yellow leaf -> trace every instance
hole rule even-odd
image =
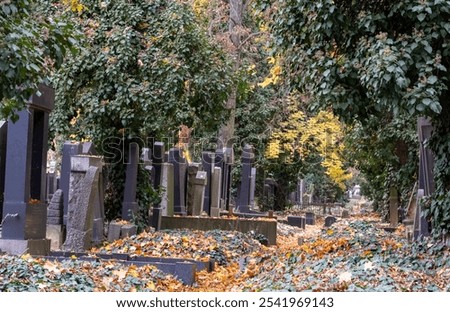
[[[328,235],[331,235],[335,232],[331,229],[328,229],[327,232]]]
[[[150,290],[154,291],[156,288],[155,284],[151,281],[147,283],[146,288],[150,289]]]

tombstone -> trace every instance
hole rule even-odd
[[[234,152],[233,148],[225,148],[222,150],[223,154],[223,160],[222,183],[222,198],[224,205],[222,208],[231,212],[230,202],[231,194],[232,169],[234,162]]]
[[[247,144],[244,148],[242,153],[241,160],[242,165],[241,174],[241,182],[239,192],[239,196],[237,204],[237,210],[243,213],[247,213],[251,212],[250,199],[250,188],[251,182],[252,166],[254,159],[253,147]]]
[[[207,173],[204,171],[198,171],[195,178],[193,183],[194,187],[192,203],[193,207],[192,215],[197,216],[201,215],[201,214],[204,210],[204,206],[203,208],[204,203],[205,191],[207,184]]]
[[[155,190],[158,190],[161,184],[161,177],[162,165],[164,162],[165,150],[164,143],[162,142],[155,142],[153,148],[153,152],[151,156],[152,158],[152,166],[154,171],[153,178],[153,186]]]
[[[304,180],[299,178],[297,181],[297,185],[296,196],[297,194],[296,200],[298,205],[303,206],[303,199],[305,192],[305,185]]]
[[[349,211],[350,210],[344,209],[341,214],[341,218],[346,219],[350,217]]]
[[[94,156],[81,155],[79,156],[73,156],[71,160],[71,171],[69,197],[69,202],[67,221],[67,235],[65,243],[63,245],[63,250],[74,252],[83,252],[91,248],[92,244],[93,236],[95,202],[98,198],[99,177],[102,169],[102,158]]]
[[[315,214],[312,212],[307,212],[305,213],[306,223],[308,225],[315,225]]]
[[[211,184],[211,203],[210,216],[213,217],[220,217],[220,196],[222,177],[221,178],[222,173],[220,167],[214,167],[214,170],[211,176],[212,179]]]
[[[396,188],[391,186],[390,190],[389,207],[390,225],[391,227],[395,227],[397,226],[399,221],[398,206],[398,192]]]
[[[0,221],[3,220],[3,200],[5,176],[6,153],[7,129],[7,122],[5,121],[0,121]]]
[[[93,143],[88,141],[89,142],[83,142],[82,144],[82,148],[81,153],[87,155],[98,155],[94,145]]]
[[[251,209],[253,209],[255,205],[255,199],[256,181],[256,168],[252,167],[251,169],[250,184],[250,194],[249,201]]]
[[[45,195],[46,185],[47,142],[48,138],[48,122],[49,114],[54,106],[54,89],[40,84],[39,89],[40,96],[37,93],[31,96],[26,109],[17,112],[19,118],[16,122],[8,121],[6,153],[5,182],[4,193],[2,238],[0,240],[0,250],[13,254],[29,253],[35,255],[44,255],[50,252],[50,242],[46,237],[46,228],[47,208]]]
[[[334,223],[337,221],[336,217],[332,216],[327,216],[325,219],[325,225],[323,226],[328,227],[329,227]]]
[[[264,181],[263,194],[263,202],[266,210],[274,210],[275,206],[275,185],[276,183],[274,179],[270,178],[266,178]]]
[[[65,238],[65,234],[63,222],[64,210],[64,203],[63,198],[64,196],[62,190],[59,189],[55,191],[47,208],[47,219],[46,238],[51,241],[51,250],[59,250],[63,243]]]
[[[161,166],[161,176],[160,174],[161,182],[161,187],[162,191],[161,196],[161,201],[159,207],[162,209],[161,214],[163,216],[173,216],[174,214],[174,168],[173,164],[163,163]]]
[[[70,186],[71,159],[72,156],[78,155],[82,153],[82,144],[79,142],[72,142],[68,141],[64,143],[62,150],[62,157],[60,177],[60,185],[59,187],[62,191],[64,195],[64,211],[63,224],[67,225],[68,201],[68,197]]]
[[[126,175],[124,193],[122,208],[122,219],[129,221],[133,219],[133,215],[139,211],[139,206],[136,201],[137,183],[138,170],[139,160],[139,148],[138,144],[133,142],[129,146],[128,156],[128,160],[126,168]]]
[[[46,200],[47,202],[51,202],[51,199],[53,195],[56,190],[56,177],[54,172],[50,172],[46,173]]]
[[[287,219],[287,223],[292,226],[301,227],[299,228],[305,229],[306,222],[306,218],[301,216],[288,216]]]
[[[203,209],[209,216],[210,214],[211,202],[211,192],[212,174],[214,166],[215,154],[211,152],[202,152],[202,170],[206,172],[206,185],[204,199]]]
[[[202,170],[202,165],[199,163],[192,163],[188,165],[187,177],[188,182],[187,189],[187,214],[189,215],[193,215],[194,205],[194,201],[193,203],[194,197],[195,183],[194,183],[196,178],[197,172]]]
[[[174,213],[180,215],[186,215],[186,194],[187,164],[186,160],[182,155],[182,151],[178,148],[171,148],[169,151],[168,162],[173,164],[174,176]]]

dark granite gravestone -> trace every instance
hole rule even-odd
[[[46,201],[49,202],[50,202],[53,195],[56,190],[56,176],[54,172],[49,172],[47,173],[46,174]]]
[[[155,142],[153,147],[152,160],[152,164],[154,172],[153,179],[154,184],[153,185],[154,189],[156,190],[160,187],[161,181],[161,167],[164,162],[165,151],[165,147],[163,142]]]
[[[179,148],[171,148],[169,151],[168,162],[173,164],[174,170],[174,213],[178,215],[186,215],[186,201],[187,167],[187,160],[183,157],[182,152]]]
[[[64,195],[64,216],[63,221],[64,225],[67,225],[68,200],[68,196],[70,187],[71,158],[73,156],[78,155],[82,153],[82,144],[79,142],[72,142],[68,141],[64,143],[62,151],[62,156],[60,178],[60,185],[59,187],[62,191]]]
[[[308,225],[315,225],[315,214],[312,212],[307,212],[305,213],[306,223]]]
[[[204,197],[203,210],[204,211],[209,215],[210,215],[211,202],[211,192],[212,172],[214,167],[215,155],[214,153],[210,152],[202,152],[202,169],[205,173],[206,171],[206,184]]]
[[[139,209],[139,205],[136,201],[137,181],[139,160],[139,147],[137,143],[130,143],[128,153],[125,184],[123,201],[122,208],[122,219],[130,221],[133,217],[133,215],[137,213]]]
[[[250,199],[251,172],[254,159],[253,147],[247,144],[244,147],[241,158],[242,167],[241,172],[241,182],[239,192],[239,196],[237,204],[237,210],[243,213],[247,213],[251,212]]]
[[[46,239],[46,223],[47,211],[45,193],[48,129],[49,112],[54,108],[54,89],[40,84],[39,91],[30,98],[27,108],[18,112],[19,120],[15,122],[9,121],[8,126],[5,177],[5,187],[4,194],[2,238],[0,240],[0,250],[14,254],[28,253],[38,255],[48,254],[50,250],[50,241]]]
[[[93,240],[94,217],[95,203],[98,198],[98,194],[99,178],[102,166],[102,158],[94,156],[81,155],[79,156],[73,156],[71,160],[71,171],[69,197],[69,206],[67,222],[67,235],[66,240],[63,245],[63,250],[77,252],[82,252],[90,248]]]
[[[336,217],[332,216],[328,216],[325,218],[325,222],[324,226],[327,227],[329,227],[334,223],[337,221]]]
[[[234,164],[234,152],[233,148],[225,148],[224,151],[224,169],[222,172],[223,179],[222,183],[223,187],[223,193],[224,193],[223,197],[225,200],[225,205],[224,209],[230,211],[231,209],[230,205],[231,193],[232,170],[232,168]]]
[[[7,129],[7,122],[5,121],[0,121],[0,223],[2,219],[3,221],[3,200],[5,176],[6,153]]]
[[[306,218],[301,216],[288,216],[287,219],[288,224],[292,226],[296,226],[301,228],[304,229],[305,229],[306,222]]]
[[[389,207],[390,226],[395,228],[398,224],[399,220],[398,208],[400,207],[398,205],[399,201],[397,188],[393,187],[390,188]]]

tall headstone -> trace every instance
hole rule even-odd
[[[230,206],[231,192],[232,170],[234,163],[234,150],[231,146],[231,148],[225,148],[224,153],[224,159],[225,161],[223,175],[225,177],[223,183],[223,189],[224,195],[223,195],[226,200],[225,205],[225,209],[229,211],[230,211],[231,207]]]
[[[63,193],[61,189],[57,189],[54,193],[48,205],[47,212],[47,219],[46,238],[51,241],[51,250],[59,250],[63,243],[65,238],[65,234],[63,222],[63,214],[64,210],[63,199]]]
[[[222,209],[226,209],[226,192],[225,190],[226,180],[225,157],[224,149],[217,149],[215,153],[215,162],[214,166],[217,167],[221,168],[221,177],[222,175],[220,194],[220,208]]]
[[[46,174],[46,201],[49,202],[50,202],[53,195],[56,190],[56,176],[54,172],[49,172],[47,173]]]
[[[173,164],[174,172],[174,213],[178,215],[186,215],[186,201],[187,167],[187,162],[179,148],[171,148],[169,151],[168,162]]]
[[[220,196],[222,177],[222,172],[220,167],[214,167],[214,170],[211,176],[212,179],[211,184],[211,201],[210,216],[215,217],[220,217],[220,209],[221,211],[220,202]]]
[[[98,198],[98,194],[99,178],[102,166],[102,158],[94,156],[81,155],[79,156],[73,156],[71,160],[71,171],[69,196],[69,206],[67,222],[67,235],[65,243],[63,245],[63,250],[74,252],[83,252],[91,248],[93,237],[95,202]]]
[[[205,193],[205,189],[207,185],[207,173],[204,171],[198,171],[194,180],[194,184],[193,197],[192,202],[193,210],[192,215],[197,216],[201,215],[202,211],[204,211],[204,206],[203,208]]]
[[[54,106],[54,90],[44,85],[39,85],[39,93],[33,95],[30,99],[26,109],[17,112],[19,118],[17,122],[8,121],[5,178],[5,186],[4,193],[2,238],[0,240],[0,250],[14,254],[28,253],[38,255],[48,254],[50,247],[50,241],[46,238],[46,228],[47,208],[45,195],[46,185],[47,142],[48,138],[48,122],[49,114]]]
[[[173,164],[167,163],[161,163],[161,188],[162,189],[160,206],[161,210],[161,216],[173,216],[174,214],[174,168]]]
[[[74,142],[68,141],[64,143],[62,150],[62,156],[60,178],[60,183],[59,187],[62,191],[64,195],[63,197],[64,201],[64,215],[63,219],[64,225],[67,225],[68,201],[68,197],[70,186],[71,159],[72,156],[78,155],[82,153],[83,147],[80,142]]]
[[[244,147],[241,158],[242,167],[241,172],[241,181],[237,206],[237,209],[239,212],[246,213],[250,212],[251,208],[250,203],[250,195],[251,175],[252,165],[254,160],[254,156],[253,147],[247,144]]]
[[[6,152],[7,130],[7,122],[5,121],[0,121],[0,220],[3,220],[3,202],[4,198],[3,198],[5,182],[5,172],[6,156]]]
[[[162,164],[166,161],[164,160],[165,156],[165,147],[163,142],[155,142],[153,147],[152,160],[152,165],[154,173],[153,178],[153,186],[156,191],[160,186],[161,184],[161,176]]]
[[[249,202],[251,209],[253,209],[255,205],[255,199],[256,181],[256,168],[252,167],[251,170],[250,183],[250,187]]]
[[[197,172],[202,170],[202,165],[199,163],[192,163],[188,165],[187,190],[187,214],[189,215],[193,215],[194,207],[194,198],[195,184],[197,173]]]
[[[205,170],[206,174],[206,185],[204,199],[203,209],[209,216],[210,214],[211,202],[211,189],[212,177],[212,173],[214,166],[215,158],[215,154],[211,152],[202,152],[202,167],[204,172]]]
[[[128,154],[128,158],[126,170],[126,175],[124,193],[122,208],[122,219],[127,220],[132,220],[134,214],[138,212],[139,208],[137,201],[136,203],[137,182],[139,159],[139,147],[137,143],[130,143],[129,148]]]

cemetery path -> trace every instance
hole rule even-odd
[[[180,281],[149,266],[124,266],[112,261],[86,262],[75,258],[60,263],[28,256],[19,257],[4,255],[0,256],[0,291],[185,291],[303,291],[307,290],[318,291],[450,291],[450,252],[444,245],[430,239],[411,244],[406,240],[404,227],[400,225],[394,233],[383,229],[386,224],[380,223],[380,217],[374,213],[362,214],[355,211],[348,219],[340,219],[330,227],[324,227],[324,218],[318,217],[315,225],[307,225],[305,230],[279,222],[278,229],[277,245],[268,247],[261,245],[254,234],[222,231],[217,230],[206,232],[186,230],[171,230],[145,233],[117,241],[92,250],[92,252],[128,253],[137,255],[169,257],[203,260],[212,258],[217,262],[213,272],[197,271],[196,282],[193,286],[185,286]]]

